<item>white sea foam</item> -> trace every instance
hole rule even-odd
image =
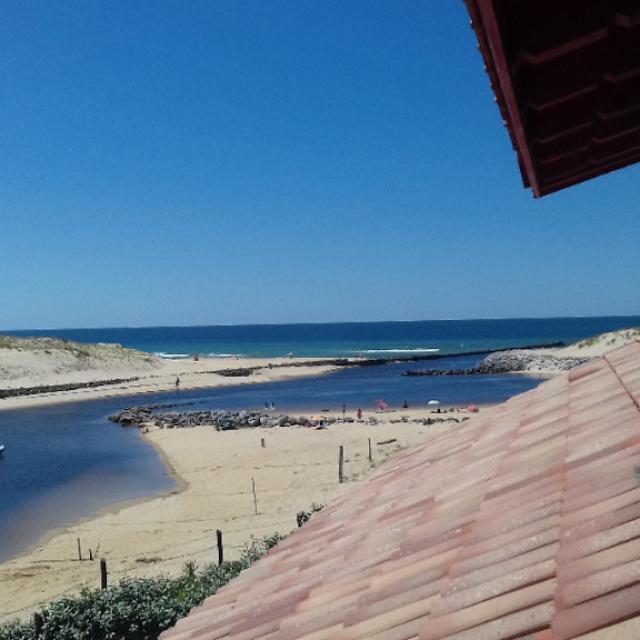
[[[441,351],[437,348],[398,348],[396,349],[391,348],[387,349],[369,349],[359,350],[358,353],[433,353]]]
[[[167,359],[185,359],[191,357],[190,354],[184,353],[174,353],[160,352],[156,352],[153,354],[160,358]]]
[[[211,352],[206,354],[206,357],[215,358],[226,358],[245,357],[241,354],[229,353],[215,353]]]

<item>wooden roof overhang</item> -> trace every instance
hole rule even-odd
[[[524,184],[539,197],[640,161],[640,0],[465,0],[497,102],[517,153]]]

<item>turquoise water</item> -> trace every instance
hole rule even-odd
[[[14,335],[54,335],[62,338],[90,342],[118,343],[122,345],[168,356],[217,355],[267,357],[285,356],[290,353],[298,356],[321,357],[344,357],[358,355],[377,357],[420,354],[434,352],[450,354],[487,349],[495,349],[558,341],[571,342],[608,331],[640,325],[640,316],[619,317],[477,320],[267,325],[212,326],[194,327],[160,327],[8,331]]]

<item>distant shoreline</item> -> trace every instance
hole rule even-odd
[[[445,359],[450,358],[486,355],[502,351],[502,349],[485,349],[453,353],[431,353],[419,355],[381,358],[237,358],[233,359],[223,358],[176,359],[172,358],[162,359],[162,367],[165,371],[151,373],[129,370],[136,375],[120,378],[59,382],[49,379],[48,384],[40,385],[0,388],[0,409],[15,409],[52,404],[99,399],[113,395],[134,396],[154,392],[175,390],[175,381],[180,375],[180,388],[186,390],[208,387],[226,386],[226,380],[230,379],[239,384],[268,382],[296,377],[311,377],[325,374],[343,367],[364,367]],[[512,347],[519,350],[532,350],[565,346],[562,342],[549,343]],[[206,376],[206,384],[202,385],[203,379],[193,379],[194,374]]]
[[[261,358],[235,357],[168,359],[160,359],[148,353],[122,347],[116,344],[87,344],[46,337],[29,339],[0,336],[0,370],[7,372],[0,391],[0,410],[27,408],[64,402],[85,401],[113,397],[142,395],[155,392],[168,392],[179,389],[190,390],[277,381],[301,377],[315,377],[346,367],[366,367],[477,356],[489,356],[476,372],[489,374],[520,373],[536,376],[556,374],[638,337],[640,330],[631,328],[602,334],[582,340],[568,346],[560,340],[515,346],[477,349],[456,352],[434,352],[379,358],[327,358],[297,357]],[[15,346],[16,339],[22,348]]]

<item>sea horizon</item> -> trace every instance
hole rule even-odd
[[[640,316],[594,316],[444,320],[401,320],[358,322],[257,323],[253,324],[118,327],[2,330],[3,334],[22,337],[55,337],[89,343],[113,343],[151,353],[166,358],[188,358],[197,354],[203,357],[357,357],[389,357],[435,353],[454,355],[469,351],[482,351],[559,342],[571,343],[601,333],[640,325]]]
[[[35,327],[24,329],[0,329],[0,334],[12,335],[29,331],[54,331],[99,330],[152,329],[181,328],[185,329],[219,327],[242,327],[287,326],[346,325],[430,323],[449,322],[480,322],[534,320],[583,320],[609,318],[619,319],[634,318],[640,320],[640,315],[632,314],[614,314],[612,315],[574,315],[486,317],[452,318],[407,319],[365,320],[315,321],[285,322],[256,322],[242,323],[187,324],[129,325],[95,326]]]

